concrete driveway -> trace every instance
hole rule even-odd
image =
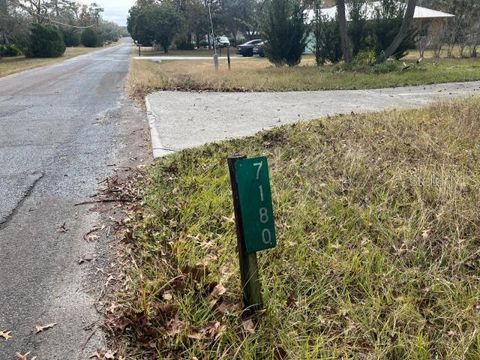
[[[148,96],[146,101],[149,117],[154,155],[158,157],[179,150],[231,138],[252,135],[262,130],[285,124],[325,117],[329,115],[355,113],[392,109],[421,107],[436,101],[480,94],[480,82],[468,82],[423,86],[368,90],[325,91],[269,93],[223,93],[205,92],[201,93],[161,91]]]
[[[95,349],[105,347],[100,326],[102,322],[95,306],[100,296],[95,290],[98,285],[104,285],[98,277],[110,260],[102,258],[102,251],[107,249],[106,244],[84,241],[83,236],[97,224],[97,215],[89,210],[90,206],[74,206],[78,203],[93,200],[91,196],[97,192],[98,181],[111,174],[114,167],[129,157],[122,133],[127,132],[130,138],[142,132],[132,133],[130,125],[144,121],[123,94],[123,81],[128,70],[132,44],[125,42],[118,46],[98,51],[52,66],[41,68],[0,79],[0,331],[11,331],[12,340],[5,341],[0,337],[0,360],[16,359],[15,352],[24,353],[31,352],[30,358],[36,356],[40,359],[88,359]],[[35,325],[58,324],[44,333],[35,334]],[[91,257],[91,263],[80,264],[79,260],[87,256]],[[96,276],[95,267],[101,268]]]

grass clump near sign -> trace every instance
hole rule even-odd
[[[335,117],[271,130],[246,139],[228,141],[178,153],[161,159],[151,168],[142,203],[128,220],[131,226],[125,239],[130,263],[124,289],[117,300],[119,305],[108,320],[132,359],[165,359],[188,358],[209,359],[435,359],[480,359],[480,219],[478,213],[480,201],[480,122],[480,99],[475,99],[439,104],[426,109]],[[266,311],[256,317],[248,318],[242,313],[240,284],[233,214],[226,157],[234,153],[244,153],[250,156],[265,154],[269,160],[278,244],[276,248],[259,254],[259,266]]]

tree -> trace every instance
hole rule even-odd
[[[165,1],[158,5],[152,6],[147,18],[147,25],[153,32],[153,38],[155,42],[161,45],[165,53],[168,53],[168,50],[175,36],[182,30],[183,20],[175,10],[171,3]]]
[[[349,63],[352,59],[350,41],[348,35],[347,26],[346,13],[345,0],[337,0],[337,13],[339,25],[340,34],[342,50],[343,55],[345,62]]]
[[[266,44],[265,48],[267,56],[270,62],[277,66],[282,66],[286,64],[289,66],[294,66],[300,63],[302,55],[306,46],[308,34],[308,28],[305,22],[305,15],[304,8],[298,0],[268,0],[263,29],[263,33]]]
[[[367,0],[350,0],[350,9],[349,14],[350,18],[350,22],[348,25],[348,38],[351,42],[351,50],[354,58],[363,48],[364,50],[367,46],[367,40],[368,36],[367,31],[366,8]]]
[[[86,47],[94,48],[100,45],[100,40],[97,32],[94,28],[90,27],[91,28],[86,28],[82,33],[81,39],[81,43]]]
[[[377,62],[383,62],[394,54],[407,36],[410,29],[411,24],[413,20],[415,10],[417,2],[417,0],[408,0],[406,11],[400,28],[396,36],[392,42],[380,57],[377,58]]]
[[[62,30],[64,42],[67,47],[72,47],[79,46],[81,41],[81,32],[77,28],[69,26],[65,26],[61,28],[63,29]]]
[[[316,1],[315,8],[315,16],[312,23],[313,29],[313,33],[315,40],[315,46],[314,50],[317,66],[324,65],[327,60],[333,63],[336,63],[340,61],[342,57],[342,52],[340,39],[338,21],[329,19],[321,13],[319,1]]]
[[[29,57],[40,57],[42,58],[59,57],[63,55],[65,51],[65,46],[62,35],[59,29],[51,25],[33,24],[31,28],[31,32],[29,42],[23,50],[24,53]]]
[[[247,33],[255,27],[255,17],[256,4],[255,0],[223,0],[223,22],[227,31],[231,34],[236,46],[237,38],[239,32]]]

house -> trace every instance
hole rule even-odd
[[[419,6],[416,6],[412,24],[419,29],[421,35],[426,37],[430,34],[442,34],[445,27],[445,21],[451,18],[455,15]],[[381,9],[381,4],[380,0],[375,2],[367,3],[364,5],[363,12],[367,21],[376,19],[377,14],[377,9]],[[337,6],[331,6],[322,9],[321,12],[328,20],[335,20],[337,16]],[[310,9],[307,13],[307,22],[310,23],[314,20],[314,11]],[[350,13],[351,5],[346,3],[346,15],[347,21],[350,21]],[[307,51],[312,48],[313,35],[309,40],[309,45],[307,45]],[[329,2],[332,4],[333,0]]]

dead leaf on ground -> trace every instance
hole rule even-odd
[[[116,351],[108,350],[104,355],[104,359],[108,359],[110,360],[115,359],[115,357]]]
[[[97,359],[102,359],[102,355],[100,354],[98,348],[90,357],[90,359],[96,358]]]
[[[70,230],[66,227],[66,223],[65,222],[59,227],[58,232],[61,233],[65,233],[69,231]]]
[[[44,326],[37,325],[36,328],[36,334],[40,333],[52,328],[58,324],[56,323],[52,323]]]
[[[221,296],[226,292],[226,288],[221,284],[219,284],[215,286],[211,294],[213,298],[217,299]]]
[[[83,236],[84,240],[88,242],[90,242],[98,240],[100,238],[99,235],[95,234],[95,232],[97,232],[101,230],[103,230],[103,228],[97,226],[93,228]]]
[[[167,334],[170,336],[174,336],[181,333],[181,331],[185,329],[187,324],[183,321],[179,320],[178,316],[177,316],[173,319],[171,319],[167,325],[168,331],[167,329]]]
[[[116,351],[109,350],[106,352],[100,351],[102,350],[97,349],[90,357],[90,359],[107,360],[114,360],[115,358]]]
[[[8,340],[12,338],[12,336],[10,336],[11,331],[3,330],[5,331],[0,331],[0,337],[2,337],[6,340],[8,341]]]
[[[21,360],[29,360],[27,356],[29,356],[31,352],[27,352],[26,354],[22,355],[21,353],[17,352],[15,354],[18,359]],[[30,360],[36,360],[37,359],[36,355],[34,358],[33,356]]]
[[[210,306],[215,306],[220,299],[223,294],[225,294],[226,290],[226,288],[221,284],[216,284],[211,293],[212,300],[210,302]]]
[[[255,327],[254,323],[250,318],[249,320],[243,321],[242,325],[243,325],[244,330],[250,333],[250,334],[254,334],[255,332]]]
[[[194,332],[190,334],[189,333],[188,338],[195,340],[201,340],[203,338],[203,334],[199,332]]]
[[[202,331],[206,333],[209,337],[214,339],[215,340],[216,340],[223,334],[226,329],[226,325],[222,325],[220,322],[211,321],[213,322],[209,322],[208,326],[204,329]]]

